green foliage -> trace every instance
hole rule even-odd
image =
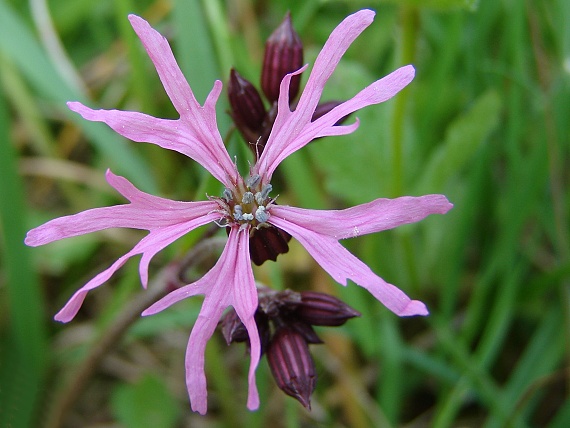
[[[464,170],[466,164],[471,161],[483,143],[487,142],[490,133],[495,129],[499,121],[501,101],[497,93],[493,91],[489,91],[480,95],[474,102],[470,109],[452,122],[446,131],[445,141],[441,142],[423,165],[423,171],[417,181],[417,189],[414,194],[421,194],[435,192],[439,189],[449,188],[448,184],[452,179],[457,178],[457,173]]]
[[[180,414],[180,410],[178,404],[169,392],[165,384],[164,380],[156,375],[147,374],[134,384],[130,385],[123,384],[118,386],[113,393],[111,401],[113,409],[119,423],[126,428],[144,428],[165,427],[163,428],[175,427]]]
[[[35,410],[40,402],[50,356],[47,351],[47,337],[45,325],[43,294],[40,287],[38,275],[34,269],[29,250],[24,246],[23,241],[26,232],[24,195],[22,181],[17,172],[17,154],[9,134],[8,106],[0,91],[0,181],[2,188],[0,199],[0,253],[2,257],[2,278],[6,285],[0,291],[2,299],[0,325],[4,334],[0,337],[0,413],[0,426],[33,426],[36,417]]]
[[[403,6],[441,10],[460,9],[462,8],[470,10],[474,10],[478,7],[479,0],[379,0],[380,3],[384,2],[398,4],[399,6]]]

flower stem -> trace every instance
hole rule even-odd
[[[391,196],[396,197],[403,195],[405,192],[404,186],[405,178],[404,155],[403,150],[405,134],[406,109],[408,102],[409,92],[405,87],[394,100],[394,109],[392,123],[392,152],[393,160]],[[417,8],[410,6],[403,6],[400,11],[402,32],[401,37],[401,42],[397,59],[397,64],[408,64],[413,63],[415,56],[417,34],[419,26],[419,17]],[[410,279],[410,285],[417,287],[419,278],[414,260],[411,238],[410,234],[404,234],[401,239],[408,276]]]
[[[405,173],[404,168],[403,151],[405,118],[405,114],[409,93],[406,89],[403,89],[394,100],[394,109],[392,123],[392,147],[393,165],[392,176],[393,180],[392,185],[392,197],[403,195]],[[402,32],[400,49],[397,58],[397,64],[407,64],[412,63],[415,56],[415,52],[418,24],[418,13],[416,8],[409,6],[403,6],[401,10],[401,16]]]

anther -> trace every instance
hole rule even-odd
[[[234,213],[233,215],[236,220],[238,220],[238,221],[243,219],[243,214],[241,205],[235,205],[234,208]]]
[[[243,195],[242,199],[242,203],[245,204],[250,204],[253,202],[254,198],[254,196],[252,192],[245,192]]]
[[[260,205],[263,204],[266,199],[271,191],[272,191],[272,186],[271,184],[267,184],[265,185],[264,185],[261,191],[262,192],[258,192],[255,194],[255,198],[256,202]]]
[[[249,213],[245,213],[242,215],[242,219],[248,221],[250,221],[254,219],[254,218],[253,214]]]
[[[248,188],[252,188],[257,186],[259,183],[261,179],[261,177],[259,174],[255,174],[251,176],[246,180],[246,185]]]
[[[264,206],[259,206],[256,211],[255,213],[255,217],[259,223],[265,223],[269,218],[269,214]]]
[[[233,195],[231,191],[227,188],[224,188],[223,193],[222,195],[224,199],[228,202],[232,200],[233,200]]]

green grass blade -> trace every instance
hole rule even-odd
[[[6,333],[0,342],[0,426],[12,427],[31,427],[36,416],[50,357],[48,353],[43,297],[38,279],[33,268],[29,251],[23,243],[27,227],[26,222],[23,183],[17,172],[17,156],[9,134],[10,128],[7,106],[2,91],[0,93],[0,232],[3,267],[6,283],[2,294],[6,293],[7,311],[10,318],[2,323],[1,327]]]
[[[147,173],[148,169],[146,162],[118,136],[104,125],[85,121],[78,115],[68,110],[65,105],[65,101],[76,100],[88,103],[80,94],[75,92],[59,75],[21,17],[6,4],[5,0],[0,0],[0,49],[7,58],[12,61],[37,91],[52,102],[80,127],[86,133],[89,140],[112,162],[110,166],[116,168],[116,172],[124,173],[128,175],[130,179],[147,191],[156,192],[157,187],[152,176]]]

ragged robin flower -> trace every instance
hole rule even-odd
[[[447,212],[452,206],[443,195],[381,199],[343,210],[321,211],[276,205],[272,194],[271,179],[279,163],[317,137],[349,134],[358,128],[358,120],[349,125],[335,126],[339,119],[364,107],[386,101],[407,85],[414,78],[414,68],[408,65],[373,83],[316,120],[312,120],[325,84],[353,40],[373,21],[374,13],[367,9],[346,17],[333,31],[317,58],[294,112],[289,108],[289,90],[291,79],[303,71],[305,67],[286,75],[281,82],[275,121],[262,154],[243,178],[224,146],[216,121],[215,105],[222,89],[222,82],[216,81],[204,104],[199,104],[176,62],[168,42],[142,18],[130,14],[129,19],[155,66],[161,81],[180,117],[175,120],[157,118],[138,112],[111,110],[94,110],[78,102],[69,102],[67,106],[87,120],[104,122],[119,134],[135,142],[148,142],[183,154],[202,164],[224,187],[222,196],[194,202],[173,201],[142,192],[127,180],[108,171],[106,175],[108,183],[128,200],[128,204],[93,209],[52,220],[28,232],[25,242],[32,247],[109,228],[121,227],[148,230],[149,234],[108,268],[80,287],[55,317],[60,322],[70,322],[78,312],[88,292],[102,285],[131,257],[141,254],[139,269],[142,286],[147,287],[149,261],[158,252],[195,228],[212,222],[230,228],[227,243],[217,263],[199,280],[173,291],[144,311],[143,315],[154,314],[187,297],[205,295],[201,310],[190,335],[186,355],[186,381],[192,409],[203,414],[207,411],[207,393],[204,360],[205,347],[225,309],[232,305],[246,329],[250,340],[249,390],[247,403],[248,409],[256,409],[260,404],[254,375],[262,351],[254,315],[259,303],[249,254],[249,235],[255,230],[276,227],[292,235],[337,282],[346,286],[348,279],[366,289],[398,316],[426,315],[428,311],[422,302],[410,299],[406,294],[373,273],[370,268],[339,243],[339,239],[352,238],[418,221],[431,214]]]

